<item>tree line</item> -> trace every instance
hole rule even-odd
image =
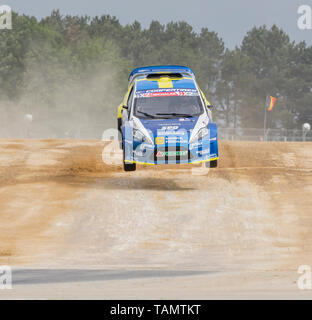
[[[145,30],[138,21],[123,26],[116,17],[105,15],[95,17],[62,15],[57,9],[49,16],[39,20],[34,17],[13,13],[12,23],[13,30],[0,30],[0,108],[2,116],[2,127],[13,122],[27,112],[32,113],[39,121],[56,130],[64,128],[69,120],[73,123],[88,123],[93,121],[111,123],[115,116],[117,106],[121,101],[127,87],[128,75],[132,69],[139,66],[163,64],[185,64],[194,70],[198,82],[210,101],[215,107],[214,116],[221,126],[232,128],[262,128],[266,96],[276,96],[277,104],[269,116],[269,128],[300,128],[302,123],[312,121],[312,48],[304,42],[296,43],[280,28],[274,25],[270,29],[265,26],[255,27],[246,34],[240,46],[232,50],[226,48],[224,43],[216,32],[203,28],[198,33],[186,22],[171,22],[165,25],[153,20]]]

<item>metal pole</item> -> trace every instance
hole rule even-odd
[[[264,135],[263,140],[266,141],[267,141],[266,137],[266,133],[267,119],[267,110],[268,96],[266,96],[265,104],[265,108],[264,123]]]

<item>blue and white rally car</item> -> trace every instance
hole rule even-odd
[[[154,165],[165,164],[182,164],[206,162],[206,167],[217,167],[218,155],[217,124],[212,121],[211,106],[196,82],[194,73],[190,68],[182,66],[153,66],[134,69],[129,76],[129,86],[123,102],[118,109],[118,126],[121,136],[121,144],[123,152],[124,171],[136,171],[136,164]]]

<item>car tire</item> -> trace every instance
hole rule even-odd
[[[123,165],[124,171],[128,172],[135,171],[136,171],[136,163],[126,163],[125,160],[125,151],[123,147]]]
[[[209,161],[205,163],[206,167],[209,168],[216,168],[218,165],[218,160],[213,160],[211,161],[209,163]]]
[[[121,135],[122,133],[122,120],[123,119],[119,118],[117,120],[117,128],[120,133]]]
[[[124,171],[128,172],[135,171],[136,171],[136,164],[134,163],[125,163],[124,161]]]
[[[119,141],[119,145],[120,149],[123,149],[123,144],[122,129],[122,119],[120,118],[118,118],[117,121],[118,137]]]

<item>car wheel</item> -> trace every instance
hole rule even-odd
[[[126,163],[124,161],[124,171],[128,172],[132,171],[136,171],[136,164],[134,163],[130,163],[132,164]]]
[[[122,133],[122,120],[123,119],[119,118],[117,120],[117,128],[120,133],[121,135]]]
[[[123,147],[123,165],[124,171],[130,172],[131,171],[136,171],[136,163],[126,163],[125,160],[125,151]]]
[[[118,134],[119,144],[120,149],[123,149],[123,144],[122,129],[122,121],[123,120],[119,119],[117,121]]]
[[[209,168],[216,168],[218,165],[218,160],[215,160],[211,161],[209,163],[209,161],[205,163],[206,167]]]

